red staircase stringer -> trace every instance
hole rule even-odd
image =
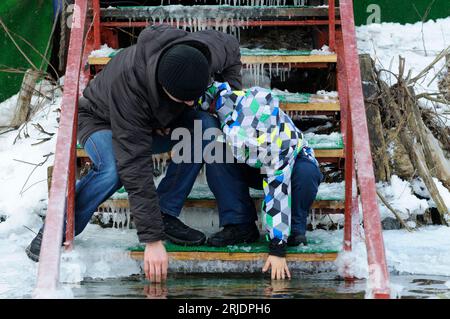
[[[88,6],[88,0],[76,0],[68,52],[67,64],[64,89],[64,94],[62,99],[61,114],[56,145],[53,175],[51,186],[41,249],[35,297],[45,297],[47,293],[55,292],[59,285],[59,272],[63,225],[66,208],[66,197],[71,189],[73,194],[68,199],[67,209],[73,209],[75,176],[74,171],[77,108],[79,93],[79,85],[85,28]]]
[[[365,109],[361,83],[361,79],[358,55],[357,51],[353,9],[353,4],[352,0],[340,0],[340,7],[341,23],[343,42],[343,47],[350,108],[352,124],[354,154],[356,163],[357,179],[360,192],[363,214],[369,273],[369,286],[375,298],[390,298],[389,277],[386,261],[384,244],[382,235],[381,222],[376,198],[376,190],[373,165],[371,154]]]

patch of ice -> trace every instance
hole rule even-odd
[[[338,92],[336,91],[330,91],[320,90],[315,93],[318,95],[326,99],[337,99],[338,97]]]
[[[100,49],[92,51],[89,56],[90,57],[98,57],[96,58],[103,57],[108,57],[112,54],[113,54],[118,50],[109,47],[107,44],[103,44]]]
[[[408,232],[404,230],[395,230],[383,231],[383,235],[387,262],[388,266],[390,272],[395,272],[399,274],[418,274],[450,276],[450,251],[447,246],[450,241],[450,228],[443,226],[427,226],[416,229],[414,232]],[[345,270],[350,274],[358,278],[368,278],[367,255],[365,241],[353,241],[352,252],[341,252],[335,262],[341,276],[345,275]]]
[[[75,250],[71,252],[62,254],[60,281],[67,283],[79,283],[85,278],[96,278],[103,279],[117,277],[125,277],[141,273],[139,262],[132,259],[129,255],[127,249],[137,244],[137,239],[136,230],[109,228],[103,229],[99,225],[89,224],[85,230],[75,239]]]
[[[327,45],[323,45],[321,49],[315,49],[311,51],[311,55],[329,55],[334,54]]]

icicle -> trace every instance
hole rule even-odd
[[[128,209],[126,209],[126,215],[127,225],[127,229],[130,229],[131,217],[131,211]]]
[[[316,230],[317,223],[316,222],[315,213],[315,209],[313,209],[312,212],[312,218],[311,223],[313,230]]]

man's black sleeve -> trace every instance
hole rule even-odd
[[[238,40],[234,37],[227,34],[223,34],[226,36],[225,41],[226,50],[227,54],[223,71],[222,72],[222,76],[224,80],[229,83],[232,89],[241,90],[242,88],[242,81],[241,72],[242,66],[241,59],[240,48]]]
[[[152,129],[149,123],[150,116],[145,102],[135,94],[126,94],[126,79],[118,78],[113,82],[110,99],[110,114],[113,139],[113,147],[116,159],[116,163],[120,179],[129,195],[130,209],[136,225],[139,241],[143,243],[155,242],[163,239],[163,227],[158,198],[153,179],[152,154]]]
[[[242,88],[241,70],[242,66],[241,59],[239,41],[233,36],[214,30],[210,30],[206,31],[202,31],[207,38],[211,53],[212,66],[212,70],[215,76],[215,80],[222,82],[228,82],[232,89],[241,90]]]

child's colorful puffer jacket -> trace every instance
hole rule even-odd
[[[260,87],[254,87],[245,91],[232,91],[228,83],[214,82],[208,89],[200,101],[200,108],[217,114],[220,121],[226,142],[230,147],[234,157],[239,161],[260,169],[265,176],[263,180],[263,188],[265,196],[263,202],[263,224],[269,235],[271,240],[276,239],[285,243],[290,233],[291,217],[291,175],[296,159],[300,152],[318,165],[313,151],[303,139],[303,134],[294,124],[291,118],[279,108],[279,100],[272,95],[271,91]]]

